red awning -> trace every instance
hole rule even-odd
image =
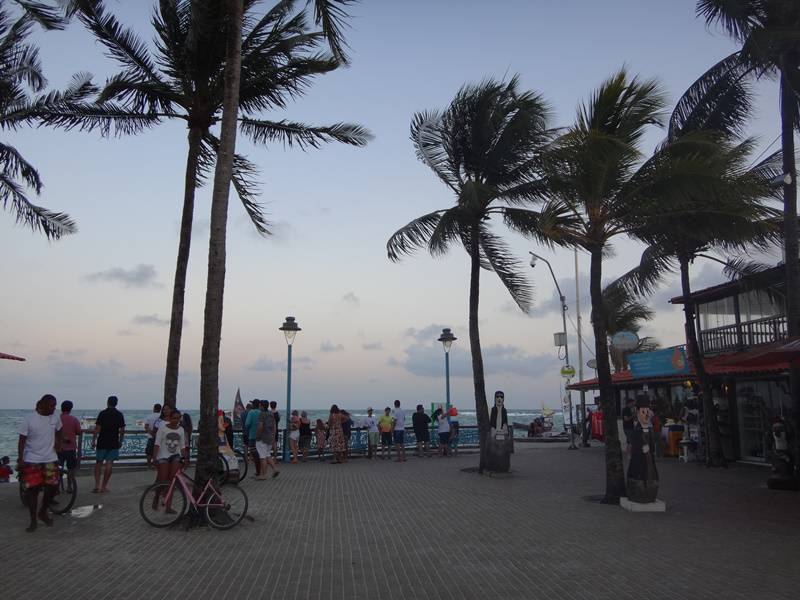
[[[757,347],[744,352],[724,356],[720,362],[725,366],[739,368],[758,368],[778,366],[787,371],[791,363],[800,363],[800,338],[796,338],[790,341],[785,340]]]
[[[25,361],[26,359],[24,358],[0,352],[0,359],[12,360],[21,361]]]

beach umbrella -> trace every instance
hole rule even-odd
[[[0,352],[0,359],[12,360],[21,361],[26,361],[26,359],[21,357]]]

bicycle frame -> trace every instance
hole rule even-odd
[[[176,473],[173,478],[164,500],[165,504],[169,506],[176,482],[180,485],[191,507],[195,509],[208,507],[225,508],[224,500],[221,494],[209,479],[202,491],[196,498],[189,483],[194,484],[194,480],[184,473],[182,466]],[[208,491],[210,490],[208,502],[201,502]],[[220,499],[218,503],[212,501],[215,496]]]

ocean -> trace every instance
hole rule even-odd
[[[18,427],[25,415],[33,410],[3,409],[0,412],[0,457],[7,455],[11,458],[12,464],[16,462],[18,436]],[[127,430],[143,430],[143,420],[151,413],[147,410],[122,410],[126,420]],[[542,415],[541,410],[529,409],[507,409],[509,422],[530,423],[534,418]],[[474,410],[459,410],[459,423],[463,425],[476,425],[476,414]],[[299,409],[306,410],[313,424],[317,419],[327,420],[329,414],[327,409]],[[85,419],[95,419],[98,413],[99,409],[85,410],[74,409],[72,414],[80,420]],[[348,410],[357,427],[362,418],[366,416],[366,408]],[[553,431],[563,431],[563,416],[560,412],[556,412],[552,415],[553,421]],[[190,414],[196,428],[199,418],[199,411],[195,410],[184,411]],[[407,425],[410,426],[410,414],[407,413]],[[284,407],[279,407],[283,421]],[[376,409],[376,415],[381,413]],[[57,408],[57,414],[61,413]]]

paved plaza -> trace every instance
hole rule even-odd
[[[250,519],[231,531],[150,528],[138,515],[138,498],[154,475],[144,470],[114,473],[109,494],[98,497],[82,491],[75,506],[102,503],[99,509],[56,519],[55,527],[25,533],[27,513],[19,503],[16,485],[1,485],[3,599],[158,599],[197,598],[222,599],[462,598],[619,600],[709,598],[742,599],[797,599],[800,586],[800,493],[770,491],[765,487],[766,468],[738,466],[718,471],[665,459],[659,463],[667,513],[634,514],[586,500],[603,491],[603,448],[569,451],[563,446],[518,444],[510,475],[486,478],[460,470],[477,464],[474,453],[448,459],[410,459],[404,464],[357,459],[346,465],[312,464],[286,465],[279,478],[259,483],[248,478],[243,484],[250,498]],[[91,487],[88,477],[79,478],[83,491]]]

